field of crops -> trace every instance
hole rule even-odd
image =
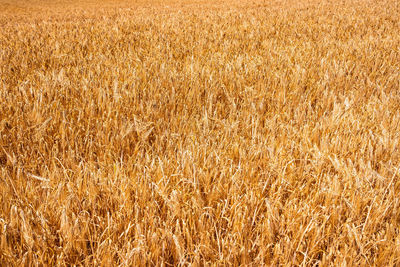
[[[392,266],[400,263],[400,4],[398,0],[355,0],[329,1],[307,0],[237,0],[93,1],[0,0],[0,265],[92,265],[97,266],[204,265],[302,265],[313,266],[364,265]]]

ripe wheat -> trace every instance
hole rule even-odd
[[[400,150],[400,3],[395,0],[375,1],[367,0],[321,1],[313,0],[253,1],[193,1],[187,0],[149,1],[30,1],[0,0],[0,265],[164,265],[365,265],[391,266],[400,264]]]

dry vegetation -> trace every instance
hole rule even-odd
[[[400,265],[400,44],[400,6],[398,1],[307,1],[176,1],[96,2],[0,1],[0,265],[42,264],[49,265],[187,265],[240,265]]]

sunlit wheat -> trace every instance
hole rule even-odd
[[[138,1],[32,1],[0,0],[0,266],[45,265],[162,266],[179,265],[214,266],[237,265],[391,266],[400,265],[400,150],[400,8],[398,0],[347,0],[341,1],[294,0],[272,1],[198,0]]]

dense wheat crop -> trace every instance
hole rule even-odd
[[[340,265],[400,265],[400,14],[399,1],[319,1],[315,0],[251,1],[184,1],[172,0],[164,1],[66,2],[0,0],[0,265],[163,265]]]

